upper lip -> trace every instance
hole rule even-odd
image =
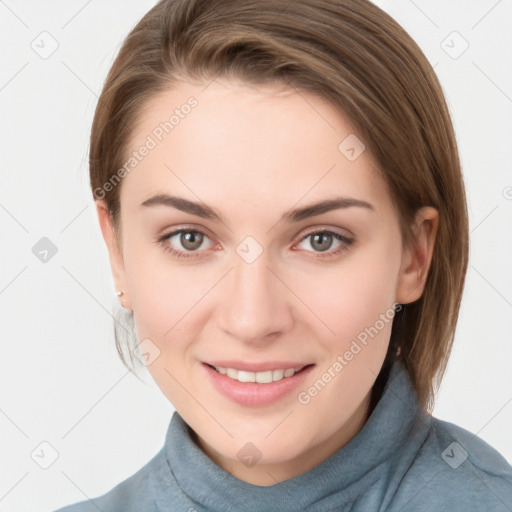
[[[218,367],[231,368],[239,370],[257,373],[266,371],[279,369],[300,368],[300,369],[311,364],[307,362],[279,361],[268,361],[256,363],[257,362],[249,362],[229,360],[217,360],[213,361],[206,361],[203,363]]]

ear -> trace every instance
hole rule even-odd
[[[108,209],[103,200],[96,200],[95,204],[102,234],[108,250],[111,268],[115,285],[116,291],[124,291],[119,299],[123,307],[127,309],[132,310],[129,296],[121,247],[119,247],[119,242],[116,238],[112,220]]]
[[[412,247],[404,247],[402,257],[402,262],[397,285],[396,300],[398,303],[405,304],[413,302],[419,299],[423,292],[430,267],[437,232],[439,217],[438,211],[432,207],[424,207],[417,211],[413,228],[414,236],[414,242]]]

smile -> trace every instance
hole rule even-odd
[[[232,368],[228,368],[220,366],[211,366],[219,373],[239,382],[251,382],[262,383],[262,384],[274,382],[290,377],[304,368],[304,365],[296,368],[278,369],[259,372],[254,372],[239,370]]]
[[[316,365],[312,364],[300,364],[296,366],[281,365],[286,367],[279,369],[279,365],[267,363],[258,365],[252,364],[237,364],[236,366],[254,366],[263,366],[267,368],[257,368],[261,371],[249,371],[249,369],[236,369],[233,363],[229,366],[224,366],[205,363],[201,365],[204,369],[207,377],[219,393],[231,401],[245,407],[265,407],[284,400],[291,395],[293,391],[303,384]]]

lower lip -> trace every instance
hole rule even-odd
[[[282,399],[303,383],[314,367],[313,365],[307,367],[290,377],[287,377],[275,382],[262,384],[263,383],[243,383],[221,374],[203,362],[202,365],[205,369],[214,386],[221,394],[240,405],[248,407],[261,407],[273,404]]]

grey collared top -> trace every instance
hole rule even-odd
[[[322,463],[306,473],[270,486],[256,486],[238,479],[214,463],[193,441],[192,431],[176,411],[172,416],[163,448],[144,467],[103,496],[63,508],[56,512],[201,512],[205,511],[228,512],[302,511],[323,512],[434,512],[451,511],[512,512],[512,467],[496,450],[477,436],[462,428],[428,415],[422,411],[404,365],[396,360],[392,367],[381,397],[361,431],[348,443]]]

